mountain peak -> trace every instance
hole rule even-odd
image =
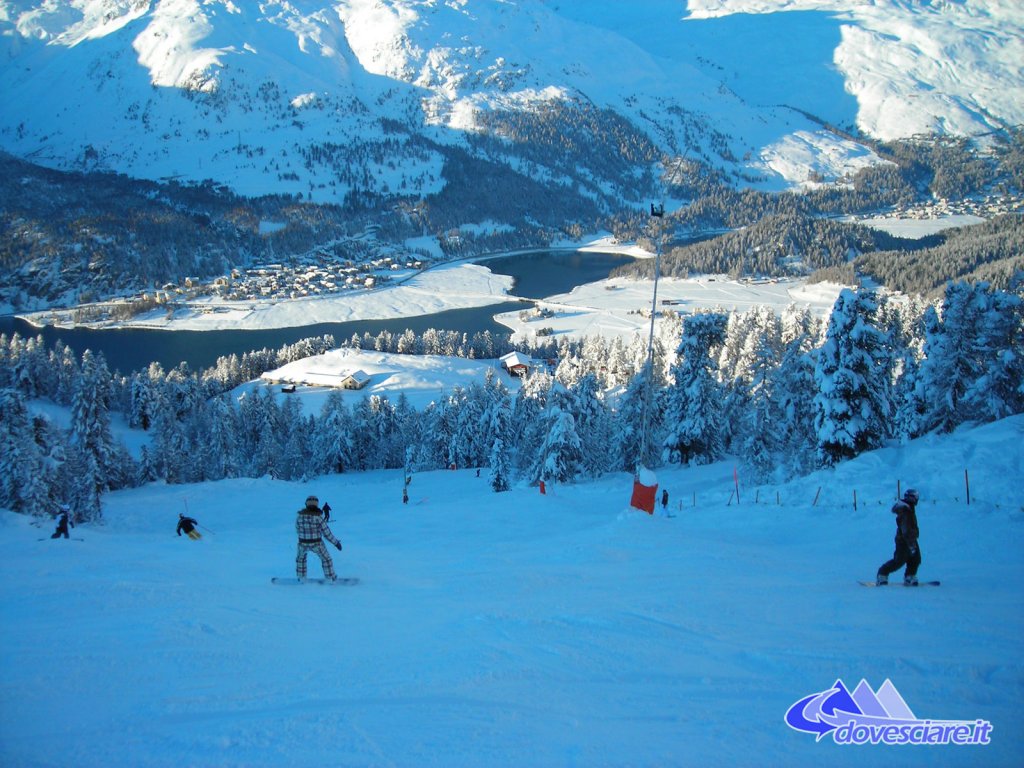
[[[912,3],[889,0],[853,5],[833,0],[657,0],[631,6],[614,0],[493,2],[412,0],[358,0],[253,4],[219,0],[0,0],[0,55],[8,61],[0,96],[12,108],[0,115],[0,149],[51,167],[74,169],[97,167],[143,178],[213,179],[243,194],[294,193],[320,202],[341,202],[350,193],[428,195],[443,189],[444,146],[460,147],[523,173],[524,154],[509,143],[511,125],[522,118],[541,125],[553,104],[575,103],[616,114],[667,156],[690,157],[767,188],[800,185],[812,175],[837,178],[876,158],[851,136],[893,138],[926,132],[975,135],[1024,122],[1023,10],[1009,1]],[[599,169],[585,169],[576,179],[542,163],[530,173],[548,183],[622,186]],[[473,142],[482,135],[505,142],[482,149]]]

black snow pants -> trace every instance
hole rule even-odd
[[[915,576],[922,560],[919,544],[914,554],[911,552],[910,548],[905,541],[901,539],[897,539],[894,555],[892,559],[888,561],[879,568],[879,573],[887,576],[906,564],[905,576]]]

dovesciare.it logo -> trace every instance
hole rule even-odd
[[[792,705],[785,715],[785,723],[794,730],[814,734],[818,742],[829,734],[836,744],[935,745],[989,745],[992,724],[982,720],[964,721],[921,719],[916,717],[890,680],[886,679],[877,692],[863,679],[852,692],[838,679],[832,688],[803,698]]]

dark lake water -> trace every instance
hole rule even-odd
[[[0,332],[9,336],[15,332],[23,336],[41,335],[48,347],[59,339],[79,355],[87,349],[103,353],[110,368],[126,373],[147,367],[154,360],[169,370],[184,361],[195,371],[214,366],[218,357],[266,348],[276,349],[304,338],[332,334],[339,344],[358,332],[376,334],[384,330],[399,334],[408,329],[421,333],[430,328],[463,332],[469,334],[487,331],[497,335],[507,335],[508,329],[494,321],[494,315],[522,308],[522,303],[508,301],[484,307],[450,310],[434,314],[385,320],[367,320],[262,330],[182,331],[135,329],[38,328],[11,316],[0,317]],[[614,268],[630,261],[630,257],[605,254],[555,251],[519,254],[490,258],[482,262],[495,273],[510,275],[516,280],[512,295],[534,298],[570,291],[575,286],[605,278]]]

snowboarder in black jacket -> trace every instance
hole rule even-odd
[[[70,538],[68,526],[74,527],[74,523],[70,520],[70,510],[66,505],[62,505],[59,512],[57,526],[55,533],[50,537],[54,539],[59,538]]]
[[[919,583],[916,575],[922,559],[919,544],[919,530],[916,515],[916,506],[919,500],[918,491],[909,488],[904,494],[902,499],[893,506],[892,511],[896,516],[895,552],[892,559],[883,564],[879,569],[876,578],[876,584],[883,585],[888,584],[888,575],[905,565],[904,584],[908,586],[915,586]]]
[[[179,520],[177,528],[177,535],[180,537],[183,531],[190,539],[196,540],[200,539],[201,535],[195,527],[199,525],[196,520],[185,516],[183,513],[179,515]]]

